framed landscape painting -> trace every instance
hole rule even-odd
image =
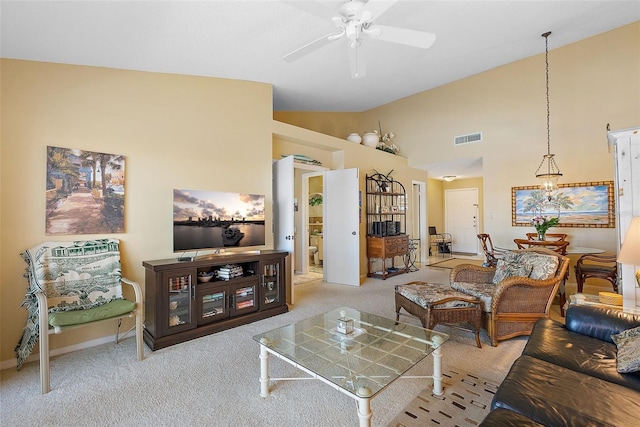
[[[93,152],[84,150],[47,146],[46,183],[46,220],[45,231],[47,235],[60,235],[124,233],[124,225],[125,157],[120,155]]]
[[[598,228],[615,228],[614,186],[613,181],[599,181],[593,182],[566,184],[560,184],[549,201],[539,186],[512,187],[512,225],[532,227],[532,219],[536,216],[559,217],[560,221],[557,227]]]

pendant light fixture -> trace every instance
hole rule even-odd
[[[562,175],[557,165],[554,157],[555,155],[551,153],[550,146],[550,113],[549,90],[549,74],[548,51],[548,38],[551,33],[550,31],[542,34],[545,39],[545,59],[546,81],[546,93],[547,123],[547,154],[545,154],[536,172],[536,178],[540,179],[541,183],[541,188],[545,193],[549,201],[551,201],[553,191],[558,188],[557,184],[558,180]]]

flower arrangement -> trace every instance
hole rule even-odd
[[[557,217],[548,218],[540,215],[533,217],[532,222],[539,236],[539,240],[543,240],[546,233],[548,229],[559,224],[559,218]]]
[[[389,132],[385,134],[382,133],[380,122],[378,122],[379,126],[379,129],[373,131],[379,136],[379,142],[375,148],[393,154],[398,154],[400,150],[398,146],[390,143],[395,136],[394,132]]]

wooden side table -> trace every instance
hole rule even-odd
[[[415,281],[400,285],[396,285],[395,292],[396,316],[396,322],[399,321],[400,312],[402,308],[410,314],[419,318],[424,329],[432,329],[438,324],[444,324],[460,328],[459,324],[468,324],[475,335],[477,348],[481,348],[479,334],[482,324],[482,311],[479,299],[464,293],[453,290],[447,285]]]

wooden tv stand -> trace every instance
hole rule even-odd
[[[144,340],[151,350],[155,350],[283,313],[289,311],[286,302],[286,281],[285,258],[288,253],[283,251],[264,250],[247,253],[230,253],[200,257],[192,261],[179,261],[172,259],[144,261],[145,273],[145,319]]]

